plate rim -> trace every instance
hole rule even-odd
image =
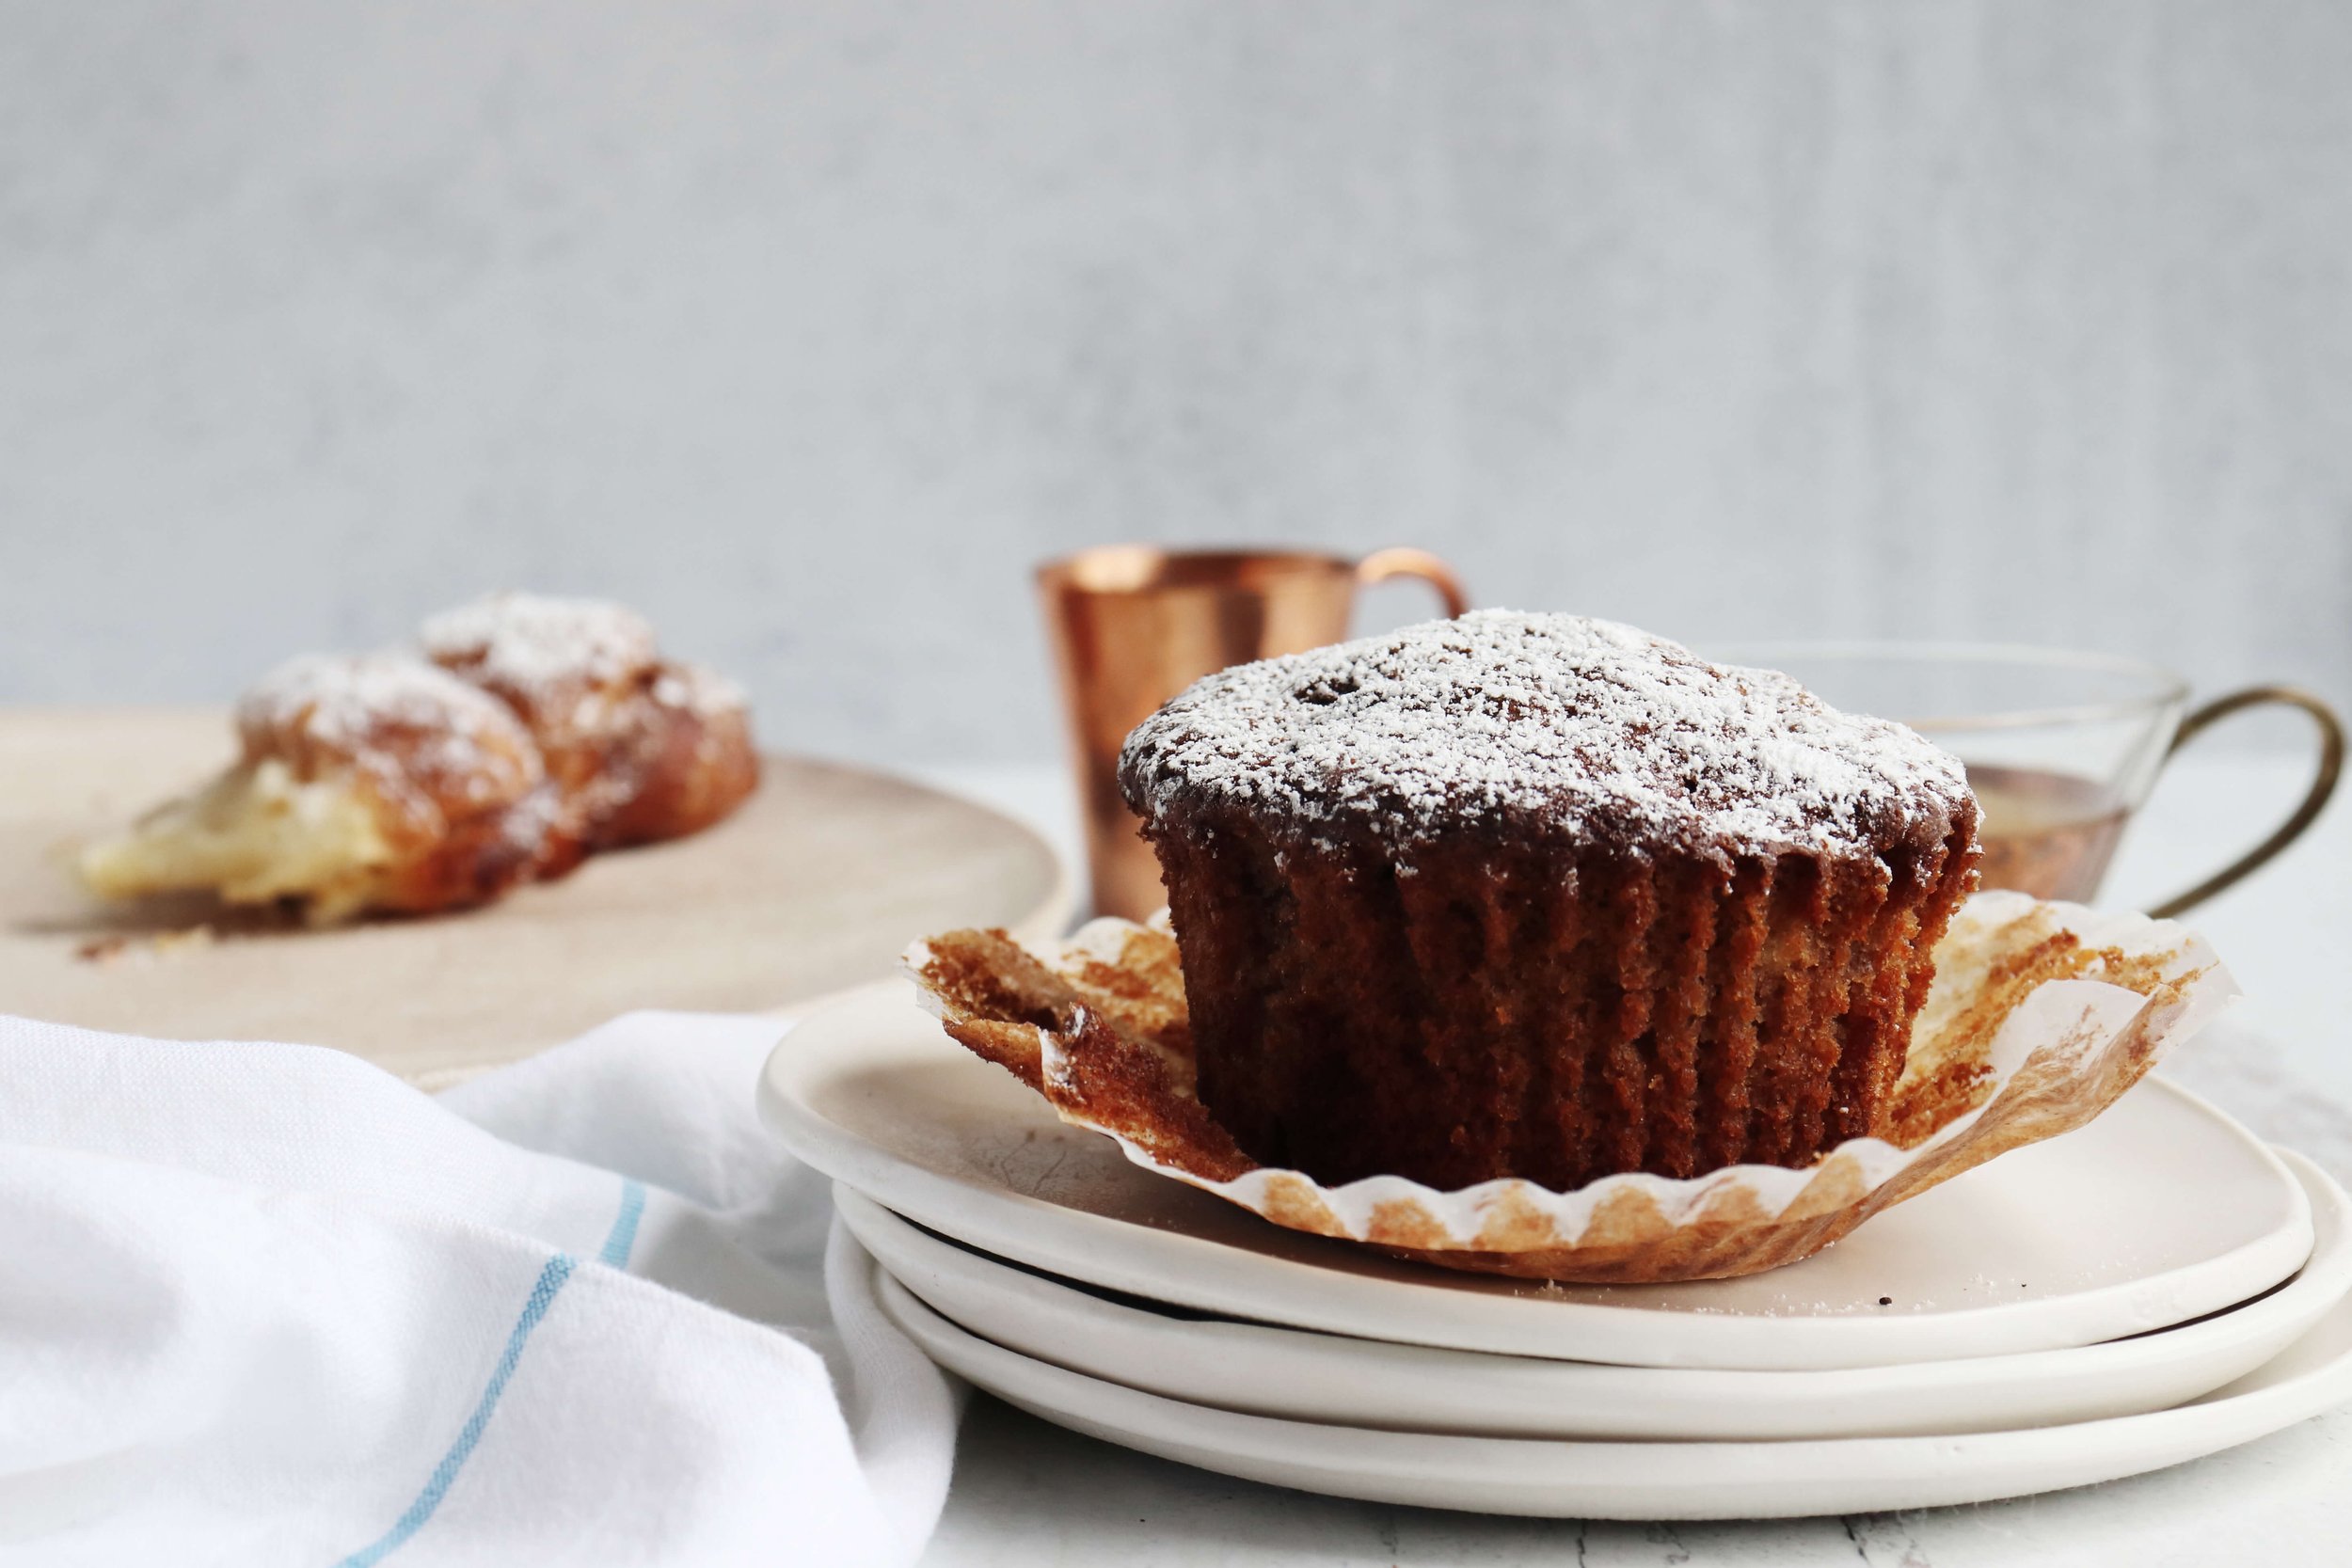
[[[994,1254],[1095,1285],[1213,1312],[1360,1338],[1565,1360],[1753,1371],[1858,1368],[2078,1346],[2189,1321],[2233,1306],[2291,1277],[2309,1258],[2314,1240],[2308,1195],[2267,1146],[2204,1099],[2153,1073],[2141,1082],[2185,1104],[2265,1165],[2290,1199],[2284,1226],[2160,1279],[2173,1288],[2152,1294],[2147,1278],[2106,1284],[2064,1297],[1883,1318],[1681,1314],[1670,1347],[1644,1346],[1621,1315],[1651,1309],[1597,1303],[1550,1301],[1455,1290],[1438,1282],[1379,1281],[1237,1248],[1202,1237],[1150,1227],[930,1170],[823,1116],[796,1094],[831,1034],[939,1026],[903,976],[853,991],[794,1027],[764,1063],[756,1091],[760,1119],[808,1164],[912,1219]],[[1251,1289],[1246,1270],[1297,1270],[1285,1283],[1315,1297],[1302,1306],[1295,1290]],[[940,1032],[941,1060],[968,1060],[979,1071],[1002,1071],[963,1053]],[[1409,1291],[1427,1310],[1400,1322],[1394,1304]],[[1569,1332],[1583,1354],[1564,1354],[1558,1341]],[[2160,1295],[2166,1321],[2149,1322],[2148,1307]],[[1389,1304],[1364,1301],[1375,1284]]]
[[[2303,1156],[2280,1150],[2325,1223],[2310,1261],[2287,1281],[2222,1311],[2170,1327],[2099,1343],[1988,1357],[1915,1362],[1885,1367],[1775,1370],[1635,1367],[1366,1340],[1254,1321],[1216,1320],[1208,1338],[1249,1344],[1260,1356],[1313,1354],[1330,1373],[1342,1372],[1351,1351],[1362,1356],[1364,1377],[1536,1379],[1555,1410],[1639,1410],[1645,1417],[1630,1428],[1543,1431],[1531,1424],[1485,1429],[1413,1424],[1410,1430],[1556,1440],[1784,1441],[1833,1436],[1944,1434],[2103,1418],[2131,1411],[2068,1417],[2017,1412],[2016,1402],[2105,1379],[2177,1368],[2185,1355],[2207,1358],[2191,1384],[2169,1380],[2145,1411],[2197,1399],[2265,1365],[2315,1326],[2352,1289],[2352,1201],[2331,1177]],[[932,1273],[978,1280],[976,1289],[999,1292],[1009,1312],[1041,1297],[1062,1311],[1108,1317],[1129,1337],[1166,1332],[1173,1361],[1198,1360],[1216,1347],[1196,1341],[1192,1322],[1156,1323],[1149,1309],[1092,1298],[1060,1276],[1041,1276],[930,1231],[846,1184],[834,1183],[835,1212],[878,1266],[938,1315],[977,1338],[1080,1375],[1190,1403],[1310,1423],[1356,1421],[1392,1428],[1437,1419],[1423,1412],[1382,1421],[1366,1410],[1343,1418],[1251,1407],[1142,1382],[1002,1338],[907,1276],[908,1259],[946,1259]],[[2000,1378],[2010,1410],[1944,1418],[1967,1422],[1863,1433],[1827,1428],[1860,1401],[1970,1402],[1991,1378]],[[1663,1402],[1681,1411],[1735,1407],[1753,1424],[1797,1402],[1820,1413],[1795,1430],[1693,1433],[1687,1415],[1650,1416]]]
[[[1803,1517],[1996,1501],[2126,1478],[2207,1456],[2273,1433],[2342,1402],[2352,1391],[2352,1342],[2328,1361],[2280,1383],[2228,1398],[2093,1420],[1973,1433],[1771,1440],[1625,1441],[1469,1436],[1319,1424],[1194,1405],[1054,1367],[969,1334],[925,1305],[860,1247],[884,1317],[942,1365],[996,1397],[1050,1422],[1116,1445],[1245,1480],[1362,1500],[1534,1516],[1639,1520]],[[2352,1312],[2352,1297],[2332,1310]]]

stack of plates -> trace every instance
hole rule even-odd
[[[2301,1157],[2267,1148],[2210,1105],[2159,1080],[2143,1084],[2086,1130],[2010,1155],[1883,1215],[1815,1259],[1748,1279],[1672,1286],[1561,1286],[1451,1273],[1286,1230],[1127,1161],[1108,1139],[1061,1124],[1031,1092],[949,1041],[900,988],[866,992],[801,1025],[768,1064],[763,1114],[801,1157],[835,1179],[840,1214],[871,1256],[883,1307],[936,1360],[1013,1404],[1100,1438],[1214,1470],[1337,1496],[1498,1513],[1636,1519],[1794,1516],[1987,1500],[2132,1475],[2249,1441],[2352,1396],[2352,1216],[2337,1185]]]

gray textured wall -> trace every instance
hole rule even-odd
[[[2352,695],[2352,11],[2322,0],[2227,4],[873,4],[868,0],[430,0],[396,7],[0,3],[0,701],[224,695],[284,650],[385,639],[439,603],[496,583],[613,593],[643,604],[679,645],[749,676],[775,737],[883,759],[1011,755],[1055,737],[1025,568],[1042,554],[1110,537],[1428,544],[1455,557],[1485,600],[1605,612],[1689,638],[1831,632],[1995,636],[2161,654],[2207,682],[2283,673]],[[1390,622],[1418,607],[1401,588],[1370,608]]]

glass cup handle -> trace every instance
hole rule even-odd
[[[2332,708],[2318,696],[2289,686],[2257,686],[2231,692],[2200,705],[2183,720],[2167,752],[2167,759],[2217,721],[2250,707],[2276,703],[2300,709],[2313,721],[2321,740],[2319,761],[2307,793],[2292,814],[2265,839],[2227,866],[2185,892],[2151,908],[2147,912],[2153,918],[2169,920],[2227,889],[2272,859],[2308,829],[2328,800],[2339,781],[2345,752],[2344,727]]]
[[[1418,578],[1431,584],[1443,601],[1447,617],[1458,617],[1470,609],[1469,598],[1457,576],[1441,559],[1428,551],[1412,547],[1403,546],[1380,549],[1362,559],[1355,568],[1359,586],[1365,586],[1401,577]]]

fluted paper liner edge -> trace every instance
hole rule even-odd
[[[1630,1283],[1735,1276],[1801,1260],[1876,1214],[1998,1155],[2086,1125],[2238,993],[2235,985],[2203,939],[2172,923],[1989,892],[1965,904],[1936,951],[1937,976],[1916,1022],[1887,1137],[1850,1139],[1804,1169],[1742,1164],[1685,1180],[1639,1173],[1609,1176],[1565,1194],[1509,1178],[1445,1193],[1389,1175],[1327,1187],[1300,1172],[1257,1165],[1192,1095],[1192,1059],[1177,945],[1165,925],[1097,919],[1059,946],[1030,948],[1002,931],[958,931],[914,943],[905,958],[926,1004],[954,1038],[1037,1089],[1065,1121],[1110,1135],[1134,1163],[1217,1195],[1278,1224],[1460,1269],[1577,1282]]]

